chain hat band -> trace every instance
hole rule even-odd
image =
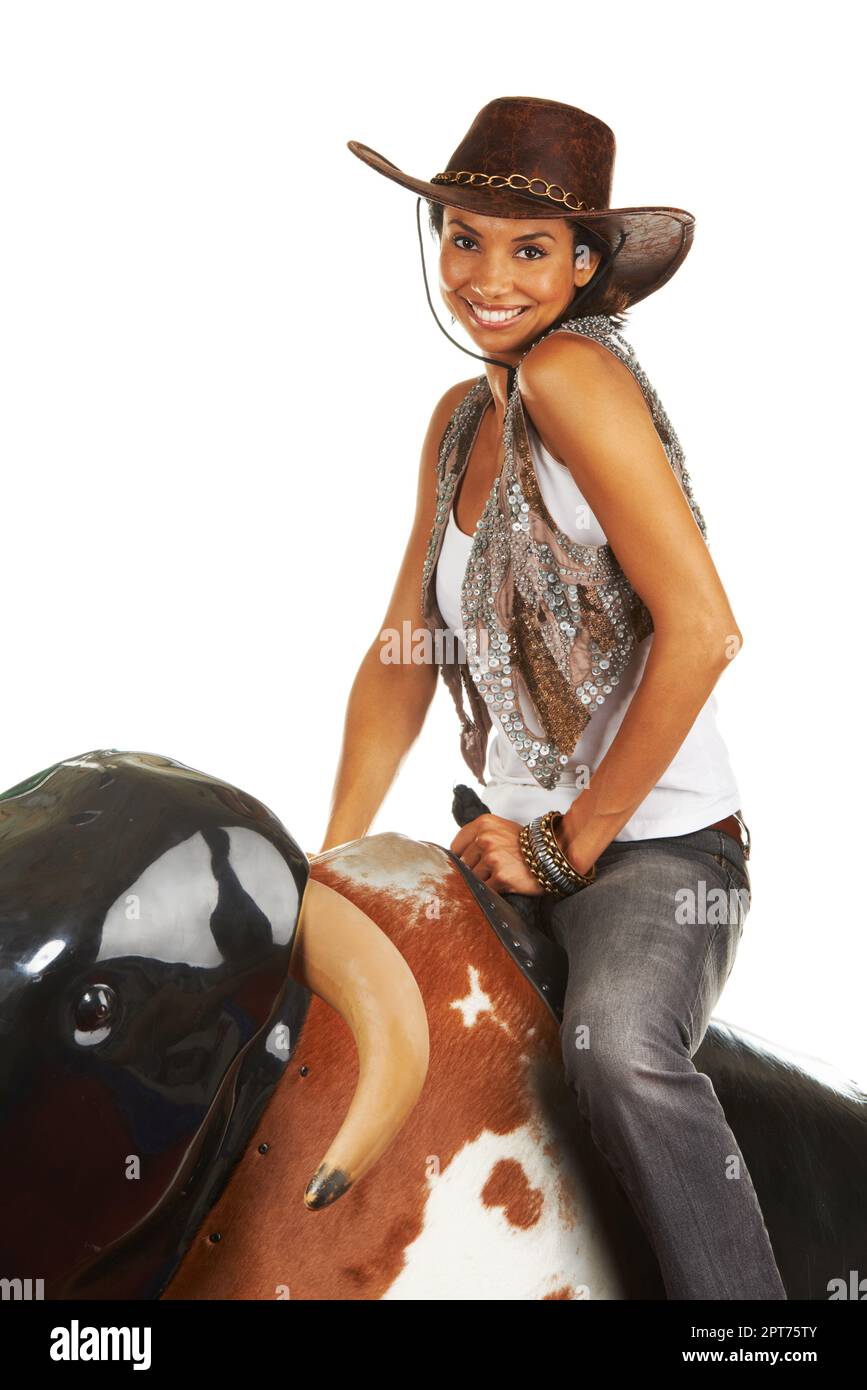
[[[489,174],[460,170],[448,170],[434,175],[431,182],[469,184],[474,186],[505,187],[522,190],[539,197],[547,197],[576,211],[593,210],[574,194],[563,189],[560,185],[549,183],[539,176],[529,176],[521,173],[501,174]],[[541,188],[534,188],[533,184],[542,184]]]

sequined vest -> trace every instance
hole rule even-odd
[[[553,789],[590,720],[616,687],[633,650],[653,629],[651,614],[626,577],[609,545],[578,544],[558,527],[539,492],[516,375],[504,418],[504,463],[477,524],[461,590],[461,613],[467,661],[459,660],[436,635],[447,631],[434,594],[436,566],[451,506],[491,393],[486,374],[479,377],[451,415],[438,451],[436,512],[423,569],[421,598],[423,619],[434,636],[435,659],[461,718],[461,753],[478,781],[484,785],[487,742],[494,712],[523,763],[542,787]],[[574,332],[604,344],[631,370],[641,388],[667,456],[706,541],[706,526],[692,491],[680,443],[658,397],[625,339],[606,315],[576,317],[548,330]],[[541,739],[526,727],[513,679],[513,668],[520,671],[544,735]],[[470,713],[464,708],[463,691],[468,697]]]

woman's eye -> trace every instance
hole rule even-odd
[[[452,237],[453,244],[464,250],[470,249],[476,245],[473,238],[464,234],[457,234]],[[533,245],[521,247],[518,253],[520,256],[522,252],[533,252],[534,254],[526,259],[536,260],[544,257],[547,253],[541,248]],[[469,246],[460,245],[460,243],[469,243]]]

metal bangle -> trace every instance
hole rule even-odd
[[[546,858],[551,860],[559,871],[561,875],[571,880],[577,878],[577,874],[571,868],[548,830],[548,820],[547,816],[538,817],[534,827],[537,847],[541,849]]]
[[[561,813],[553,810],[535,818],[527,827],[528,834],[527,838],[537,865],[546,878],[561,896],[569,895],[593,882],[596,874],[595,863],[588,875],[581,875],[568,860],[555,839],[552,822],[561,818]]]
[[[562,896],[568,895],[577,889],[580,885],[576,877],[564,870],[551,853],[540,828],[541,817],[537,817],[529,826],[529,839],[536,860],[548,880]]]
[[[530,823],[522,827],[519,838],[521,850],[528,868],[531,873],[541,885],[545,892],[559,897],[563,895],[551,880],[538,860],[536,855],[534,846],[530,837]]]
[[[568,859],[557,841],[554,828],[555,824],[562,821],[562,814],[553,809],[542,817],[540,823],[540,830],[554,859],[570,879],[576,880],[580,886],[587,886],[595,880],[596,872],[595,862],[587,874],[583,874],[576,870]]]

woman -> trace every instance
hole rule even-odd
[[[462,718],[462,752],[480,782],[485,782],[487,734],[494,727],[486,796],[451,845],[474,874],[526,913],[537,911],[570,957],[562,1036],[566,1075],[598,1146],[621,1181],[655,1250],[669,1299],[786,1298],[750,1176],[709,1080],[692,1062],[735,957],[748,906],[749,882],[738,791],[715,720],[714,685],[741,645],[741,635],[712,560],[675,431],[619,328],[624,310],[668,281],[690,248],[694,219],[677,208],[609,208],[615,137],[604,123],[572,106],[531,98],[501,98],[484,106],[443,171],[430,180],[415,179],[357,141],[349,148],[373,168],[425,197],[440,241],[440,287],[445,303],[479,349],[486,372],[447,391],[433,413],[423,450],[415,520],[382,633],[427,627],[439,639],[458,634],[457,654],[397,665],[382,662],[380,638],[371,646],[353,685],[325,849],[365,834],[425,716],[441,670]]]

